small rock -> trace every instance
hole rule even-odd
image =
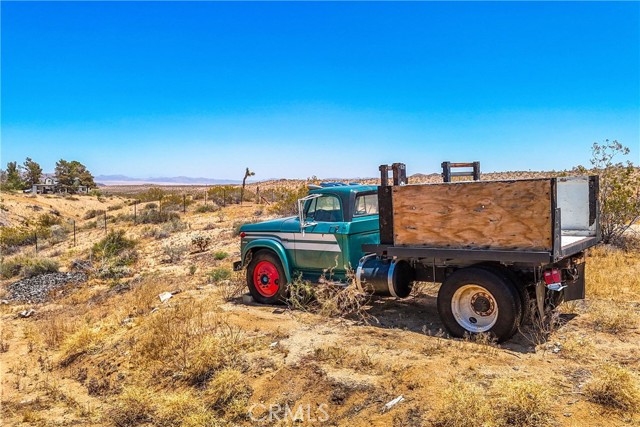
[[[23,318],[27,318],[32,316],[35,312],[35,310],[31,309],[27,309],[29,310],[24,310],[18,313],[19,317]]]
[[[9,303],[9,301],[5,299],[1,299],[3,300],[0,300],[0,304],[3,305],[8,305]]]
[[[243,304],[253,304],[254,302],[254,301],[253,297],[249,294],[245,294],[242,296],[242,300]]]
[[[563,415],[566,417],[570,417],[573,415],[570,413],[564,413]]]
[[[275,348],[278,344],[278,342],[272,342],[269,347],[271,348]]]
[[[150,312],[150,313],[154,313],[154,312],[158,311],[158,307],[154,307]]]

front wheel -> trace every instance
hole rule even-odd
[[[254,300],[263,304],[281,304],[285,302],[287,290],[287,279],[280,261],[278,257],[270,251],[266,250],[262,250],[255,253],[247,269],[247,284],[250,292]]]
[[[513,336],[520,324],[522,312],[522,303],[516,287],[505,277],[487,269],[470,267],[456,271],[446,279],[439,290],[437,304],[440,317],[446,328],[453,336],[462,337],[466,334],[488,333],[493,336],[499,341],[503,341]]]

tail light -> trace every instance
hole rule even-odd
[[[241,238],[243,238],[247,235],[246,234],[245,232],[241,232],[240,235]]]
[[[543,272],[545,283],[548,285],[554,284],[563,282],[562,281],[561,270],[556,268],[552,268],[554,269],[548,269]]]

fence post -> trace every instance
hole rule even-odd
[[[183,194],[183,213],[186,213],[186,194]]]
[[[76,245],[76,222],[77,221],[73,220],[73,225],[74,241],[74,248]]]
[[[134,202],[134,224],[137,224],[137,205],[138,201],[136,199]]]
[[[35,244],[35,252],[37,256],[38,250],[38,239],[37,232],[34,232]]]
[[[107,232],[107,215],[105,211],[104,216],[104,230],[106,234]]]
[[[223,207],[226,207],[226,190],[227,189],[223,188]]]
[[[258,185],[256,188],[256,203],[260,203],[260,190]]]

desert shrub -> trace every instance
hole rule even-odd
[[[289,295],[286,302],[291,309],[300,310],[309,310],[317,307],[317,303],[315,291],[315,285],[307,281],[304,281],[300,278],[295,278],[289,285]]]
[[[179,214],[172,212],[168,212],[152,209],[141,211],[137,217],[137,223],[142,224],[157,224],[169,222],[174,221],[178,221],[180,218]]]
[[[141,233],[142,237],[149,238],[153,238],[158,240],[163,239],[169,237],[170,233],[167,232],[158,227],[154,226],[150,226],[146,225],[141,229]]]
[[[219,210],[220,208],[218,205],[214,204],[205,204],[207,205],[202,205],[198,206],[195,210],[196,213],[206,213],[215,212]]]
[[[591,381],[586,384],[584,391],[590,401],[613,409],[631,412],[637,412],[640,408],[640,390],[637,379],[629,370],[619,366],[605,365],[595,374]]]
[[[10,278],[19,275],[23,277],[31,277],[43,274],[57,272],[59,269],[59,265],[57,261],[49,258],[32,257],[23,255],[14,258],[4,259],[0,263],[0,275],[4,278]]]
[[[125,206],[122,204],[118,204],[116,205],[110,206],[106,209],[109,211],[112,211],[121,209]]]
[[[34,244],[36,240],[35,232],[25,227],[0,227],[0,248],[25,246]]]
[[[594,143],[592,149],[592,157],[591,162],[596,173],[600,174],[600,223],[602,238],[605,243],[616,243],[629,228],[640,219],[640,174],[631,162],[624,163],[614,161],[618,155],[626,156],[630,152],[629,148],[625,147],[617,141],[606,140],[602,144]]]
[[[352,283],[345,287],[328,284],[320,284],[315,291],[315,296],[319,305],[318,314],[329,317],[337,317],[354,318],[364,321],[373,320],[372,316],[368,312],[367,306],[370,300],[370,296],[357,289],[356,285]]]
[[[218,251],[214,253],[214,258],[217,260],[222,260],[228,257],[228,253],[227,253],[223,251]]]
[[[128,267],[123,265],[119,265],[107,264],[98,269],[97,273],[97,277],[101,279],[119,279],[131,276],[133,274],[132,269]]]
[[[163,246],[162,250],[163,254],[163,262],[172,264],[177,262],[181,260],[183,256],[187,253],[188,249],[185,245],[181,245],[168,244]]]
[[[64,227],[60,225],[55,225],[50,228],[51,233],[49,239],[52,244],[56,244],[65,241],[68,235],[68,230]]]
[[[48,214],[45,213],[40,215],[37,222],[40,227],[50,227],[54,225],[58,225],[61,223],[61,219],[57,216],[52,215]]]
[[[193,237],[192,236],[191,244],[196,247],[197,252],[202,252],[206,251],[211,242],[211,238],[210,237],[198,234]]]
[[[152,390],[147,387],[135,386],[131,386],[125,388],[116,401],[109,413],[110,418],[117,427],[131,427],[150,422],[155,413],[154,394]]]
[[[188,228],[188,224],[178,219],[173,219],[168,222],[162,224],[161,228],[163,232],[168,233],[168,234],[185,230]]]
[[[220,293],[224,300],[229,301],[239,297],[245,292],[246,288],[246,280],[244,279],[244,275],[235,274],[229,279],[224,279],[217,282],[217,288],[219,289]]]
[[[197,270],[197,266],[195,265],[190,265],[188,271],[189,275],[192,276],[194,275]]]
[[[540,427],[553,424],[552,405],[550,392],[547,388],[540,384],[532,381],[523,381],[511,379],[500,381],[493,386],[498,390],[500,396],[498,400],[497,415],[497,425],[502,426]]]
[[[39,275],[50,273],[58,272],[59,268],[59,264],[56,260],[47,258],[35,258],[31,258],[29,262],[22,266],[21,275],[25,277],[33,277]]]
[[[100,331],[85,324],[79,329],[64,340],[61,347],[61,352],[65,361],[70,362],[75,359],[80,355],[87,353],[92,353],[96,351],[100,348]]]
[[[247,402],[253,391],[247,383],[244,375],[236,369],[224,369],[217,374],[213,379],[209,381],[206,388],[203,393],[203,399],[214,410],[224,413],[227,418],[234,419],[245,415]]]
[[[120,254],[127,249],[133,249],[137,243],[133,240],[126,238],[124,230],[118,230],[114,231],[110,231],[107,236],[92,246],[92,254],[95,256],[100,256],[106,258],[112,258]]]
[[[158,205],[155,203],[147,203],[144,207],[144,209],[158,209]]]
[[[92,219],[105,214],[105,211],[103,210],[90,209],[92,210],[88,210],[83,217],[84,220]]]
[[[231,278],[231,270],[227,268],[215,268],[207,274],[208,281],[211,283],[214,283]]]
[[[602,302],[595,302],[590,306],[590,310],[593,317],[593,322],[595,329],[613,334],[617,334],[629,330],[634,329],[638,323],[638,316],[633,309],[626,306],[621,306],[617,304],[613,304]]]
[[[271,212],[281,215],[295,215],[298,210],[297,201],[308,194],[308,189],[302,185],[301,187],[292,190],[288,189],[280,190],[280,191],[277,197],[278,201],[269,208]]]
[[[153,422],[154,425],[171,427],[172,426],[181,427],[186,425],[190,422],[199,422],[195,425],[203,426],[218,427],[216,421],[212,414],[207,414],[206,408],[190,390],[184,390],[167,394],[163,393],[163,396],[157,407]]]
[[[442,400],[443,404],[436,412],[433,422],[434,425],[440,427],[468,427],[489,426],[493,424],[495,419],[495,414],[492,407],[489,405],[485,396],[486,392],[481,388],[475,384],[463,382],[455,382],[446,389]],[[480,424],[478,420],[484,421]]]

